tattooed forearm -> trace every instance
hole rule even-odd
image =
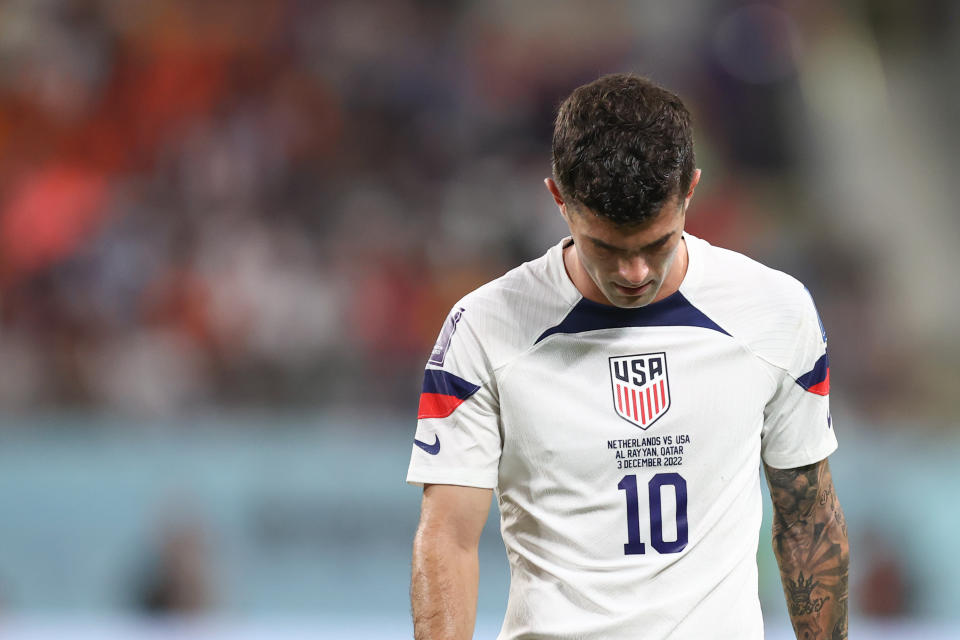
[[[766,468],[767,476],[774,508],[773,545],[780,571],[791,620],[798,639],[803,640],[825,639],[842,640],[847,638],[847,612],[849,547],[845,519],[835,492],[828,463],[825,459],[819,463],[789,470]]]

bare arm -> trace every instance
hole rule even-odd
[[[773,533],[773,549],[780,568],[781,578],[792,624],[798,639],[803,640],[825,639],[844,640],[848,637],[847,611],[849,546],[844,515],[835,492],[827,459],[817,463],[793,469],[765,468],[774,510]]]
[[[480,536],[490,508],[492,490],[450,485],[427,485],[424,491],[420,521],[413,545],[411,596],[415,640],[468,640],[472,638],[475,623],[478,581],[478,545]]]

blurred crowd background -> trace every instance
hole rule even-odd
[[[558,102],[575,87],[609,71],[638,71],[679,92],[694,113],[698,164],[704,173],[689,215],[689,231],[795,275],[812,290],[830,338],[834,406],[841,442],[897,442],[882,470],[850,462],[849,494],[868,496],[878,474],[924,464],[926,450],[942,456],[926,472],[951,474],[960,424],[960,289],[957,285],[960,182],[951,174],[960,144],[960,4],[949,0],[768,1],[694,0],[619,2],[344,0],[6,0],[0,4],[0,423],[7,472],[0,466],[0,503],[15,504],[39,532],[58,520],[57,501],[110,495],[122,478],[157,488],[170,473],[111,475],[118,461],[150,456],[159,437],[170,465],[201,430],[212,470],[198,460],[177,485],[218,533],[204,543],[196,522],[180,514],[163,521],[158,565],[175,568],[141,589],[142,608],[221,611],[279,599],[211,594],[214,578],[196,574],[202,549],[238,535],[215,509],[250,488],[239,468],[264,478],[274,472],[233,463],[266,445],[252,433],[285,432],[272,463],[280,470],[295,456],[305,471],[275,489],[282,497],[303,488],[310,532],[348,547],[356,529],[327,525],[320,503],[350,509],[386,485],[382,505],[402,495],[404,539],[382,548],[407,555],[418,495],[401,487],[423,365],[450,305],[472,288],[543,252],[566,232],[542,181],[549,174],[552,121]],[[863,533],[858,611],[874,616],[923,617],[924,579],[893,546],[910,531],[901,514],[852,505],[847,509],[888,523]],[[130,610],[132,601],[108,580],[97,597],[57,600],[39,587],[18,589],[16,573],[26,557],[0,547],[0,600],[10,609]],[[105,524],[90,534],[89,546],[126,521],[130,547],[143,543],[165,500],[144,504],[132,492],[128,502],[103,500]],[[354,453],[322,444],[332,432],[358,435],[377,483],[356,485],[322,468]],[[312,556],[316,572],[348,581],[353,573]],[[0,526],[0,540],[38,540],[9,520]],[[95,453],[100,461],[83,495],[75,481]],[[235,489],[198,490],[221,469]],[[327,503],[310,498],[309,483],[335,485]],[[155,585],[183,583],[189,607]],[[937,503],[932,528],[954,523],[950,510]],[[251,519],[275,534],[276,521],[258,516]],[[314,458],[299,459],[307,442],[317,444]],[[269,583],[269,561],[252,573]],[[29,478],[49,490],[24,491]]]
[[[943,281],[952,270],[958,224],[951,152],[959,146],[958,10],[955,2],[738,2],[604,3],[602,11],[579,3],[438,2],[7,0],[0,15],[0,358],[0,398],[6,407],[26,411],[79,407],[164,415],[207,405],[304,405],[355,404],[410,411],[423,362],[449,306],[471,288],[544,251],[564,230],[541,180],[549,174],[549,142],[556,105],[572,88],[606,71],[637,70],[678,91],[696,112],[698,161],[706,172],[690,219],[693,232],[794,273],[813,291],[829,329],[839,398],[872,415],[955,416],[960,295]]]

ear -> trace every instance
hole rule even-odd
[[[565,203],[557,185],[552,178],[545,178],[544,182],[548,190],[553,197],[558,207],[563,211],[565,206]]]
[[[687,193],[685,197],[684,207],[688,206],[689,202],[692,197],[694,193],[695,188],[700,180],[701,175],[701,171],[698,167],[694,172],[692,176],[690,186]]]

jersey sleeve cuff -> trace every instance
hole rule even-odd
[[[406,482],[412,485],[421,487],[426,484],[442,484],[464,486],[491,489],[495,489],[497,482],[496,476],[491,478],[481,474],[460,469],[451,469],[433,468],[429,469],[410,470],[407,475]]]
[[[768,454],[762,456],[763,461],[766,465],[776,469],[792,469],[816,463],[825,459],[839,447],[835,436],[824,441],[817,447],[800,452],[786,455]]]

